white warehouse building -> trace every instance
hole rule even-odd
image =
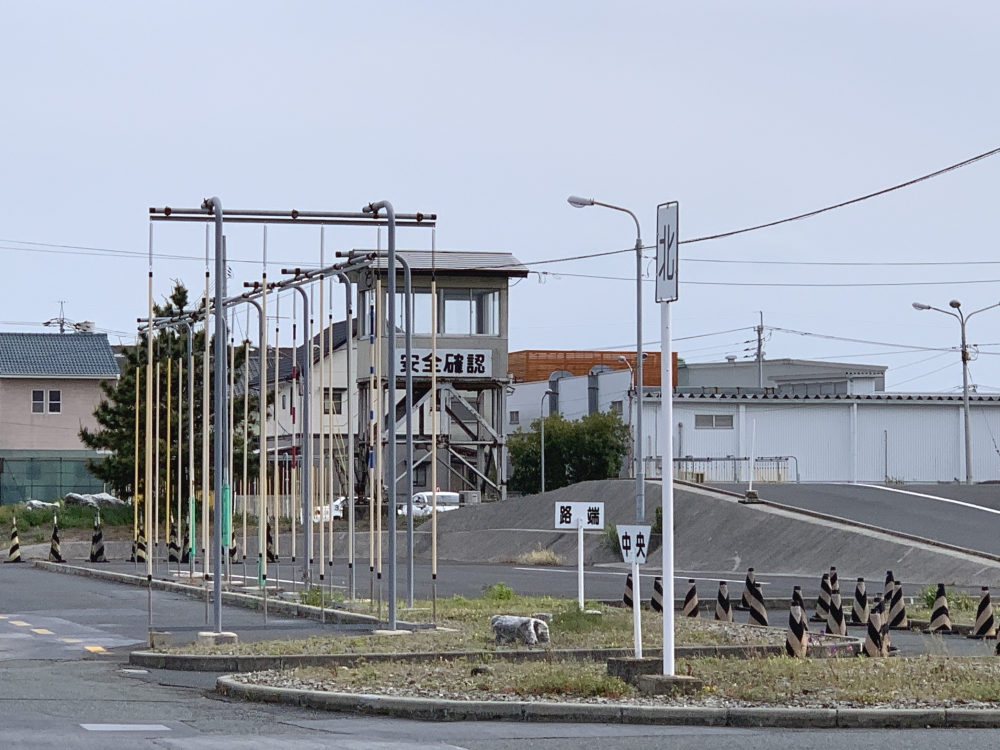
[[[963,482],[965,475],[964,413],[961,394],[899,393],[882,391],[885,369],[817,362],[813,372],[804,371],[802,360],[790,360],[802,373],[800,378],[776,373],[765,388],[683,385],[673,389],[674,475],[695,481],[744,482],[749,478],[749,458],[753,449],[757,481],[912,483]],[[617,411],[627,424],[632,424],[635,398],[629,369],[578,376],[556,372],[549,381],[517,383],[508,399],[507,432],[529,427],[541,415],[543,406],[574,420],[596,411]],[[971,414],[973,481],[1000,481],[1000,395],[971,394]],[[643,437],[647,476],[656,477],[662,473],[660,402],[662,390],[657,386],[644,388]],[[845,386],[836,385],[837,377],[829,377],[839,366],[846,376]],[[805,392],[800,382],[813,383],[830,381]],[[757,373],[757,363],[737,363],[749,366]],[[774,372],[777,361],[768,363]]]

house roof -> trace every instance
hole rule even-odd
[[[61,377],[109,379],[119,377],[119,369],[106,334],[80,333],[64,334],[40,333],[0,332],[0,377]]]
[[[433,254],[428,250],[398,250],[397,254],[403,257],[410,265],[413,273],[427,274],[434,271],[443,275],[475,275],[513,277],[527,277],[528,271],[512,253],[488,251],[460,251],[436,250]],[[387,269],[387,259],[384,255],[373,261],[373,266],[381,270]],[[357,250],[358,253],[376,252],[372,250]]]
[[[331,343],[334,351],[343,347],[347,339],[346,334],[347,329],[346,321],[339,321],[313,337],[313,360],[314,364],[320,361],[319,347],[322,339],[323,349],[323,356],[329,355],[331,348]],[[304,363],[306,354],[306,344],[295,347],[279,347],[278,352],[278,378],[281,383],[292,379],[293,361],[301,367]],[[259,384],[258,354],[254,349],[249,360],[250,388],[257,388]],[[268,352],[268,381],[273,381],[274,373],[275,351],[272,347]],[[357,331],[357,320],[353,319],[354,327]]]

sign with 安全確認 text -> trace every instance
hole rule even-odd
[[[618,525],[617,530],[623,562],[642,564],[647,562],[648,545],[651,534],[651,526],[645,525]]]
[[[437,348],[436,357],[432,357],[431,349],[412,349],[410,371],[416,376],[429,375],[433,372],[432,362],[436,359],[436,372],[439,377],[449,378],[492,378],[492,350],[441,348]],[[407,371],[406,352],[397,350],[396,375],[403,376]]]
[[[555,503],[555,529],[575,529],[579,527],[582,521],[582,529],[604,529],[604,502],[598,502],[592,503],[574,502]]]

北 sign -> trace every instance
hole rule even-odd
[[[623,562],[634,564],[643,564],[647,562],[647,556],[649,541],[651,534],[651,526],[645,525],[618,525],[617,530]]]
[[[604,502],[593,503],[571,502],[555,503],[555,529],[583,529],[600,530],[604,529]]]
[[[670,302],[678,300],[678,242],[679,220],[679,204],[675,201],[657,205],[656,279],[655,290],[655,298],[657,302]]]

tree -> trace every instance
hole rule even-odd
[[[558,413],[545,417],[545,490],[552,490],[578,482],[613,478],[619,475],[623,459],[628,451],[629,431],[615,412],[589,414],[578,421],[567,421]],[[520,429],[507,439],[513,470],[509,485],[512,490],[528,494],[538,492],[541,486],[540,449],[541,418],[533,421],[529,433]]]
[[[94,476],[108,483],[119,497],[135,497],[135,439],[139,439],[139,494],[143,495],[145,468],[145,370],[138,371],[147,364],[147,339],[144,333],[135,345],[122,348],[124,361],[119,381],[102,383],[103,397],[94,413],[98,429],[80,428],[79,437],[86,446],[106,454],[102,459],[88,461],[88,468]],[[189,472],[186,455],[190,438],[187,431],[187,409],[192,397],[194,406],[195,487],[200,489],[202,468],[202,416],[205,405],[202,400],[204,331],[196,331],[193,338],[194,393],[189,393],[186,369],[181,380],[184,415],[180,425],[185,456],[178,477],[176,464],[179,434],[177,407],[178,363],[183,360],[186,368],[187,339],[185,328],[162,330],[155,333],[153,343],[153,367],[160,364],[158,384],[153,386],[158,394],[160,419],[158,427],[161,493],[165,493],[167,442],[167,361],[173,359],[171,383],[171,481],[180,483],[185,501]],[[170,295],[163,305],[154,305],[154,316],[174,316],[188,311],[188,290],[177,281]],[[234,465],[241,467],[245,448],[242,442],[242,425],[244,393],[235,396],[233,413],[235,430]],[[259,421],[256,395],[249,394],[250,434],[256,434]],[[237,381],[242,371],[244,347],[237,344],[234,353]],[[252,442],[248,459],[255,476],[257,470],[257,454]],[[140,398],[138,426],[136,420],[136,391],[138,387]],[[214,396],[210,393],[208,408],[212,409]],[[168,498],[172,505],[176,498]]]

